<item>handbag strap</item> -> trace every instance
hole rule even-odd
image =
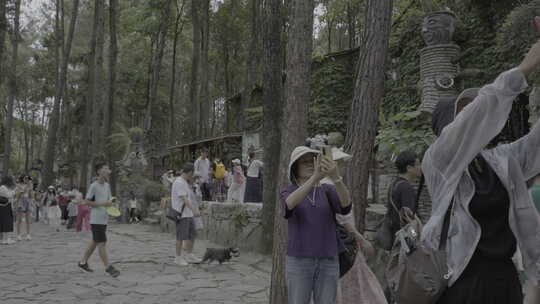
[[[185,201],[181,209],[180,213],[179,217],[180,216],[181,219],[183,213],[186,206],[186,205]]]
[[[397,185],[398,185],[404,182],[405,181],[401,180],[396,179],[392,184],[392,185],[389,189],[388,200],[390,204],[396,212],[399,220],[400,220],[400,225],[401,227],[401,222],[403,219],[401,214],[399,210],[396,206],[393,200],[393,191]]]
[[[449,228],[451,215],[453,211],[454,205],[455,203],[453,198],[450,204],[450,205],[445,214],[443,225],[441,233],[441,237],[439,245],[439,250],[445,250],[448,237]]]

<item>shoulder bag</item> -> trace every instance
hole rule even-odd
[[[388,195],[388,199],[387,210],[385,215],[379,228],[376,233],[375,240],[376,244],[381,248],[385,250],[391,250],[394,242],[395,236],[392,228],[393,220],[391,216],[391,206],[396,212],[399,218],[400,216],[400,212],[393,201],[392,197],[392,193],[395,187],[404,181],[396,179],[389,188]]]
[[[172,199],[171,202],[168,207],[166,217],[170,220],[177,222],[181,217],[185,208],[186,204],[184,203],[182,207],[180,212],[179,212],[172,207]]]
[[[337,222],[335,215],[337,213],[329,199],[325,189],[324,192],[327,198],[327,200],[333,213],[333,217],[336,227],[336,233],[338,245],[338,255],[339,263],[340,277],[342,277],[351,269],[355,262],[358,251],[358,245],[355,238],[353,234],[347,231],[345,227]]]
[[[444,220],[438,249],[433,249],[423,246],[420,239],[420,234],[422,230],[422,224],[418,217],[409,218],[409,223],[396,233],[396,240],[390,256],[390,260],[387,266],[386,275],[390,289],[397,303],[404,304],[435,304],[448,287],[448,280],[451,274],[447,269],[446,246],[451,215],[454,203],[452,203],[445,216]]]

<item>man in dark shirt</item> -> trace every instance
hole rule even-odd
[[[417,193],[413,185],[421,175],[421,171],[417,155],[411,151],[400,152],[395,161],[395,165],[398,172],[398,176],[392,185],[391,192],[391,199],[396,208],[401,212],[403,212],[403,208],[408,208],[412,213],[416,214],[418,208],[416,199]],[[392,220],[392,232],[395,233],[401,228],[398,212],[389,203],[390,212]]]

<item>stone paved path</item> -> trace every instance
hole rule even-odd
[[[61,303],[94,304],[104,303],[111,304],[133,303],[137,304],[164,303],[232,304],[243,303],[255,304],[267,303],[271,268],[270,259],[259,255],[242,253],[240,257],[227,264],[194,265],[179,267],[174,264],[174,241],[172,235],[152,231],[152,227],[144,225],[110,225],[108,234],[110,259],[121,272],[119,278],[112,278],[105,273],[96,251],[88,264],[94,269],[94,273],[85,273],[77,267],[77,262],[91,237],[89,232],[78,233],[69,231],[56,232],[46,225],[35,223],[33,227],[33,240],[19,242],[13,245],[0,245],[0,303],[5,304]],[[199,257],[210,244],[203,241],[196,243],[195,252]]]

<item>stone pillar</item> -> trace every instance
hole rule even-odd
[[[422,30],[422,36],[427,46],[421,50],[420,69],[422,93],[422,102],[419,109],[420,111],[432,113],[434,109],[441,97],[452,97],[458,94],[454,80],[459,71],[459,66],[451,61],[458,56],[460,52],[460,47],[452,42],[452,37],[455,30],[456,17],[452,12],[448,11],[430,13],[424,19]]]

